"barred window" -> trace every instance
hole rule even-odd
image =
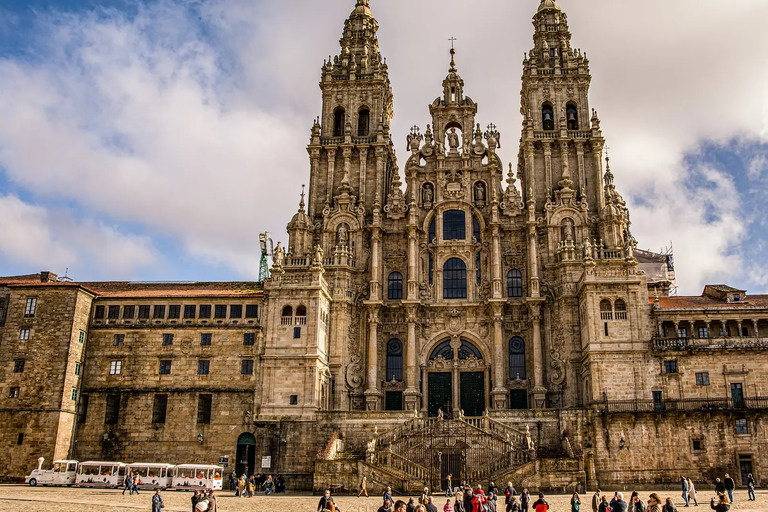
[[[199,360],[198,363],[198,375],[209,375],[210,364],[210,360]]]
[[[114,335],[113,344],[115,346],[124,346],[125,334],[116,334]]]
[[[123,319],[133,319],[135,316],[135,312],[136,308],[133,304],[128,306],[124,306],[123,311]]]
[[[163,340],[162,345],[165,346],[172,346],[173,344],[174,339],[174,335],[172,334],[163,334]]]
[[[153,319],[165,319],[165,313],[166,309],[164,305],[156,305],[155,307],[154,305]]]
[[[37,298],[28,298],[26,302],[24,317],[26,318],[30,318],[34,317],[36,312]]]
[[[162,360],[160,361],[159,370],[159,374],[162,375],[167,375],[171,374],[171,365],[172,361],[170,360]]]
[[[181,306],[179,305],[170,305],[168,311],[168,318],[171,319],[178,319],[180,318]]]
[[[246,346],[251,346],[255,345],[255,333],[244,333],[244,337],[243,344]]]
[[[227,306],[225,305],[216,305],[215,308],[214,313],[214,317],[218,319],[225,318],[226,318],[227,314]]]
[[[196,315],[196,305],[185,305],[184,308],[184,319],[195,319]]]
[[[204,333],[202,334],[201,335],[201,346],[210,346],[212,341],[212,334],[210,333]]]
[[[245,312],[245,318],[257,318],[258,316],[258,305],[246,305]]]
[[[241,365],[241,374],[244,375],[251,375],[253,374],[254,366],[254,361],[250,359],[243,359]]]
[[[138,309],[138,318],[141,319],[149,319],[150,311],[150,306],[148,305],[140,305]]]
[[[104,319],[105,315],[105,306],[96,306],[95,308],[94,315],[94,319],[101,320],[99,319]]]
[[[242,318],[243,314],[243,306],[241,305],[231,305],[230,308],[230,318],[234,319],[238,319]]]
[[[467,297],[467,286],[466,265],[461,259],[453,258],[447,261],[443,268],[443,277],[444,299],[458,299]]]
[[[211,305],[201,305],[200,307],[199,314],[199,318],[203,319],[207,319],[211,318]]]
[[[119,319],[120,307],[119,305],[117,306],[109,306],[108,309],[107,318],[110,319]]]

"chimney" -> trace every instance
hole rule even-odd
[[[42,283],[56,282],[58,276],[55,274],[49,271],[41,271],[40,274],[40,279]]]

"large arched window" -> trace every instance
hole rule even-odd
[[[552,131],[555,129],[554,118],[554,113],[553,108],[550,104],[546,103],[542,106],[542,120],[543,130],[548,131]]]
[[[607,299],[603,299],[600,304],[601,320],[612,320],[613,318],[612,306],[611,302]]]
[[[621,299],[617,299],[614,304],[615,320],[627,320],[627,308],[626,303]]]
[[[514,380],[518,379],[522,380],[526,379],[525,343],[521,337],[514,337],[509,342],[509,375],[510,379]]]
[[[508,298],[523,298],[523,280],[521,270],[513,269],[508,272]]]
[[[359,111],[358,120],[358,136],[364,137],[369,135],[370,111],[366,108],[364,108]]]
[[[568,130],[579,130],[578,113],[577,108],[575,104],[569,103],[566,107],[566,115]]]
[[[393,272],[389,274],[388,283],[388,300],[402,300],[403,296],[403,275],[399,272]]]
[[[342,137],[344,134],[346,120],[345,117],[345,110],[339,106],[334,112],[334,120],[333,137]]]
[[[437,346],[433,350],[430,355],[430,360],[434,360],[439,357],[448,360],[452,360],[454,356],[453,349],[451,346],[450,341],[444,341]]]
[[[403,361],[403,345],[400,339],[391,339],[387,344],[386,377],[386,381],[402,381]]]
[[[459,359],[463,360],[473,358],[479,359],[483,359],[482,355],[478,348],[470,342],[465,340],[461,340],[461,345],[459,349]]]
[[[458,210],[449,210],[444,213],[443,218],[443,240],[466,240],[466,215],[464,211]]]
[[[291,325],[293,322],[293,308],[289,305],[285,305],[282,311],[281,325]]]
[[[444,299],[454,299],[467,298],[467,285],[466,266],[465,262],[457,258],[452,258],[447,261],[443,268],[443,277]]]

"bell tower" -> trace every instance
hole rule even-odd
[[[340,53],[324,62],[321,71],[322,113],[313,126],[308,150],[311,160],[311,171],[308,214],[315,223],[322,221],[323,211],[336,206],[336,197],[346,193],[352,200],[352,206],[359,208],[361,204],[368,214],[373,209],[378,211],[386,201],[395,164],[394,150],[390,141],[390,124],[393,117],[393,97],[386,61],[381,55],[377,38],[378,24],[372,14],[368,0],[357,0],[355,8],[345,23],[340,45]]]

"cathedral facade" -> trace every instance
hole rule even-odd
[[[0,444],[12,457],[2,476],[19,479],[40,457],[163,462],[221,462],[238,471],[283,473],[293,489],[351,489],[366,475],[371,488],[390,486],[402,492],[442,484],[447,474],[476,483],[507,482],[544,490],[676,481],[682,473],[701,481],[723,473],[760,475],[766,460],[768,393],[764,358],[768,343],[768,299],[722,285],[708,286],[700,297],[671,297],[675,271],[671,256],[637,250],[626,203],[615,187],[598,116],[589,104],[590,70],[587,56],[572,46],[567,15],[553,0],[542,0],[533,18],[533,47],[523,62],[521,112],[524,118],[517,162],[504,163],[497,153],[503,137],[493,124],[483,128],[475,121],[479,110],[459,73],[456,52],[451,49],[449,70],[421,128],[415,126],[407,137],[408,157],[399,165],[390,128],[395,106],[386,61],[379,51],[378,26],[367,0],[358,0],[343,29],[339,52],[321,66],[322,111],[311,129],[309,189],[287,227],[290,243],[276,247],[270,278],[261,283],[74,283],[48,273],[0,278],[0,381],[6,390],[0,410]]]

